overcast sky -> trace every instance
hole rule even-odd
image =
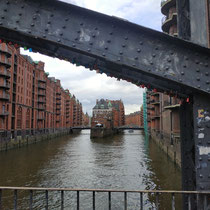
[[[108,77],[104,74],[98,74],[94,71],[90,71],[82,67],[77,67],[67,62],[52,58],[36,53],[30,53],[21,49],[21,53],[30,55],[36,61],[40,60],[45,62],[45,71],[49,72],[50,76],[60,79],[63,87],[69,89],[71,93],[75,95],[80,101],[82,103],[84,112],[92,113],[92,109],[96,102],[96,99],[102,98],[115,100],[120,99],[124,102],[126,114],[128,114],[139,110],[143,99],[142,97],[143,89],[125,81],[117,81],[116,79]],[[161,20],[162,16],[160,10],[160,4],[161,0],[61,0],[66,2],[76,4],[79,6],[83,7],[103,13],[123,18],[141,25],[161,31]]]

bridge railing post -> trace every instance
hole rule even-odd
[[[196,94],[198,95],[194,95],[193,101],[193,105],[194,127],[194,139],[193,137],[195,144],[195,160],[196,182],[196,190],[199,191],[210,191],[210,98],[208,95],[200,94]],[[206,195],[202,195],[198,201],[198,209],[204,210],[209,209],[210,209],[210,200],[209,196],[207,199]]]

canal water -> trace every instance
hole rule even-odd
[[[80,133],[31,145],[27,147],[0,153],[0,186],[19,186],[42,187],[59,187],[97,189],[148,190],[152,189],[173,190],[181,190],[181,172],[171,161],[158,147],[154,142],[145,138],[142,131],[134,131],[132,134],[125,130],[123,134],[103,139],[90,140],[90,131],[86,130]],[[103,210],[108,209],[108,197],[107,193],[96,193],[96,209]],[[80,200],[80,209],[89,210],[92,206],[92,198],[90,193],[81,193]],[[76,192],[67,192],[65,195],[65,209],[76,209]],[[123,209],[123,205],[124,193],[113,193],[112,198],[112,209]],[[139,194],[128,194],[128,209],[140,209],[140,204]],[[59,209],[60,201],[60,193],[49,193],[49,209]],[[34,199],[34,209],[44,209],[45,205],[44,200],[45,196],[43,192],[36,192]],[[13,209],[13,194],[7,192],[3,194],[3,210]],[[25,192],[19,192],[18,199],[19,209],[28,209],[29,197]],[[155,202],[154,195],[144,195],[144,201],[145,209],[155,209]],[[163,197],[160,194],[160,209],[171,209],[170,197]],[[181,209],[181,199],[177,197],[177,209]]]

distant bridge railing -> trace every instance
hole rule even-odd
[[[121,126],[123,127],[119,127],[116,129],[125,130],[142,130],[145,128],[143,127],[133,127],[125,126]]]
[[[159,201],[160,196],[165,195],[170,196],[170,209],[174,210],[178,208],[176,208],[176,196],[180,196],[182,195],[186,196],[188,204],[188,210],[192,209],[192,203],[196,201],[202,200],[205,207],[205,203],[209,198],[210,192],[188,191],[174,191],[152,190],[128,190],[94,189],[82,189],[60,188],[43,188],[35,187],[37,188],[29,187],[0,187],[0,209],[6,209],[4,205],[4,199],[8,199],[9,196],[5,197],[4,194],[9,191],[12,195],[13,209],[20,209],[18,202],[18,196],[24,194],[29,198],[24,198],[28,206],[23,207],[31,210],[34,209],[33,201],[38,199],[34,199],[36,192],[41,192],[45,195],[41,200],[41,197],[38,198],[40,203],[39,207],[47,209],[55,208],[55,207],[51,206],[49,197],[51,193],[55,192],[58,193],[59,197],[56,201],[56,205],[56,209],[60,209],[63,210],[65,206],[65,199],[67,199],[66,193],[71,192],[75,193],[76,200],[71,198],[75,203],[75,209],[80,210],[80,205],[84,201],[80,198],[81,193],[87,193],[89,198],[90,196],[92,201],[93,202],[89,203],[91,209],[96,210],[96,193],[106,193],[107,197],[107,204],[108,208],[106,209],[112,210],[112,197],[113,193],[118,193],[124,196],[120,204],[122,208],[126,210],[129,208],[128,201],[128,194],[137,194],[139,199],[139,209],[144,210],[142,209],[146,209],[144,200],[145,195],[152,194],[154,198],[154,203],[153,207],[156,209],[160,209],[160,199]]]

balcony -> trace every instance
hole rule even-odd
[[[38,81],[44,83],[46,83],[46,80],[42,79],[43,78],[38,78]]]
[[[0,83],[0,88],[5,89],[10,89],[10,83]]]
[[[170,16],[166,16],[162,18],[162,29],[164,32],[169,34],[169,30],[172,25],[176,25],[177,23],[177,13],[176,12],[172,13]]]
[[[42,84],[38,84],[38,89],[41,89],[46,90],[46,86]]]
[[[46,103],[46,100],[42,99],[39,98],[38,101],[38,103]]]
[[[61,115],[61,112],[60,111],[56,111],[56,115]]]
[[[46,96],[46,94],[47,93],[43,92],[38,91],[38,96]]]
[[[61,92],[56,92],[56,95],[61,95]]]
[[[150,101],[150,104],[153,105],[159,105],[160,103],[160,101],[158,100],[154,100],[154,99]]]
[[[56,110],[61,110],[61,107],[60,106],[56,106]]]
[[[61,102],[56,102],[56,105],[61,105]]]
[[[10,60],[6,58],[4,59],[0,58],[0,64],[6,66],[6,68],[10,68],[11,66],[11,61]]]
[[[9,57],[11,57],[12,53],[8,48],[6,44],[5,46],[4,49],[2,44],[0,44],[0,52],[6,53],[5,54]]]
[[[0,111],[0,117],[4,117],[9,115],[9,112],[5,111]]]
[[[8,94],[0,94],[0,100],[4,100],[8,101],[10,99],[10,95]]]
[[[61,97],[59,96],[55,98],[57,99],[55,100],[61,100]]]
[[[37,116],[37,120],[40,121],[46,120],[45,119],[45,117],[43,116]]]
[[[11,77],[11,73],[8,71],[1,72],[0,70],[0,76],[7,78],[10,78]]]
[[[176,5],[176,0],[161,0],[161,13],[165,15],[167,15],[168,12],[171,7],[175,7]]]

